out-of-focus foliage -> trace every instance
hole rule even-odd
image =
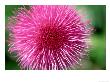
[[[88,17],[88,18],[92,19],[91,22],[92,20],[91,24],[93,25],[94,29],[95,29],[93,34],[91,38],[92,40],[92,46],[89,53],[88,52],[88,56],[87,59],[86,59],[82,61],[81,62],[82,66],[79,68],[78,66],[78,69],[86,69],[90,70],[97,69],[106,69],[106,6],[104,5],[78,5],[76,8],[79,10],[84,9],[86,10]],[[9,36],[9,34],[6,26],[5,38],[6,40],[5,44],[6,42],[5,51],[5,69],[8,70],[13,70],[13,69],[15,70],[20,69],[20,68],[16,62],[15,54],[10,54],[8,51],[8,45],[7,41]],[[5,8],[5,22],[7,26],[8,18],[9,17],[15,15],[12,13],[18,9],[19,8],[24,6],[16,5],[7,5]],[[27,6],[26,6],[27,8],[29,7]]]

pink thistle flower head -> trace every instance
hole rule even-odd
[[[10,17],[9,24],[10,37],[9,44],[9,51],[12,52],[16,52],[17,54],[17,60],[19,63],[22,69],[30,69],[37,70],[35,69],[42,70],[55,70],[70,69],[76,65],[78,65],[80,61],[86,54],[89,47],[88,40],[89,42],[89,37],[91,34],[91,30],[92,29],[88,28],[89,23],[86,23],[82,21],[80,16],[75,8],[70,6],[58,6],[54,5],[56,6],[30,6],[30,9],[23,8],[19,9],[15,16]]]

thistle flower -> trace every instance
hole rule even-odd
[[[30,6],[30,9],[22,8],[17,11],[15,16],[10,17],[9,24],[8,28],[9,28],[10,33],[9,46],[9,51],[11,52],[15,52],[17,55],[17,60],[19,63],[22,69],[42,70],[57,70],[70,69],[76,65],[79,65],[79,63],[84,56],[85,54],[86,56],[89,47],[89,43],[88,43],[91,32],[90,28],[88,28],[89,23],[87,23],[83,22],[79,14],[75,8],[70,6]]]

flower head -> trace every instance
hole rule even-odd
[[[89,23],[86,23],[81,20],[81,18],[76,9],[69,6],[30,6],[30,9],[23,8],[19,9],[15,16],[10,17],[11,20],[9,20],[9,28],[10,32],[9,51],[12,52],[16,52],[17,54],[18,61],[22,69],[31,69],[36,70],[34,69],[45,70],[43,69],[50,70],[54,69],[57,70],[66,69],[70,69],[76,65],[80,63],[79,62],[87,52],[89,46],[88,42],[91,32],[90,28],[88,28]]]

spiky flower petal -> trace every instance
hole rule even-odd
[[[88,42],[91,31],[87,26],[88,24],[82,21],[81,22],[81,18],[76,9],[69,6],[30,6],[30,9],[27,9],[23,8],[19,9],[15,16],[12,16],[10,21],[9,19],[10,41],[9,47],[10,45],[9,51],[11,52],[15,52],[17,53],[18,61],[22,69],[31,69],[36,70],[34,69],[45,70],[43,69],[49,70],[53,70],[53,69],[57,70],[66,69],[70,69],[76,65],[77,64],[79,64],[79,62],[82,58],[87,52],[89,46]]]

